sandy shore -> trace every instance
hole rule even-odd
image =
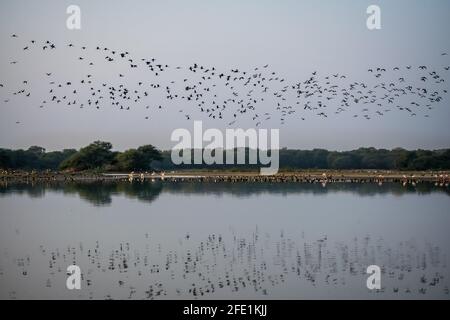
[[[448,184],[450,181],[450,171],[401,171],[379,170],[304,170],[298,171],[280,172],[276,175],[270,176],[265,176],[259,175],[259,172],[205,171],[179,171],[146,173],[89,173],[81,172],[77,173],[57,172],[17,171],[8,171],[2,170],[0,173],[0,181],[5,182],[58,181],[92,181],[137,180],[149,180],[211,182],[325,182],[388,182],[419,182],[424,181]]]

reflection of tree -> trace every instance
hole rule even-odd
[[[82,199],[96,206],[103,206],[111,204],[112,200],[112,195],[116,194],[120,195],[124,195],[129,198],[135,198],[142,201],[151,202],[155,200],[161,192],[163,187],[162,183],[158,182],[144,182],[136,181],[131,183],[127,181],[91,182],[93,181],[79,182],[58,182],[39,183],[34,184],[28,183],[4,183],[0,184],[0,196],[5,196],[11,194],[26,194],[31,197],[43,197],[46,191],[61,193],[68,195],[71,194],[76,194]]]
[[[422,182],[415,185],[409,184],[405,186],[400,183],[387,182],[380,185],[373,183],[330,183],[323,185],[319,183],[297,183],[293,182],[275,183],[259,182],[255,183],[245,182],[219,182],[215,183],[209,182],[152,182],[135,180],[134,182],[122,181],[56,182],[36,183],[0,183],[0,196],[11,194],[26,194],[31,197],[43,197],[46,191],[59,192],[66,194],[77,194],[82,199],[94,205],[99,206],[109,205],[112,201],[112,195],[117,194],[147,202],[153,202],[162,191],[177,194],[210,194],[217,195],[228,194],[239,197],[268,193],[273,194],[324,194],[330,192],[343,192],[352,193],[362,196],[372,196],[382,194],[404,195],[408,193],[427,194],[434,192],[443,192],[450,196],[450,187],[437,187],[432,183]]]
[[[81,199],[85,200],[96,206],[101,206],[108,205],[112,202],[111,195],[115,190],[116,188],[113,184],[93,183],[78,183],[70,183],[61,185],[65,194],[77,193]]]
[[[26,194],[32,198],[39,198],[44,196],[46,188],[44,184],[40,183],[0,183],[0,195],[13,193],[18,194]]]
[[[269,193],[274,194],[299,194],[303,193],[316,194],[324,194],[328,192],[343,192],[354,193],[360,196],[371,196],[390,193],[400,195],[408,193],[412,193],[427,194],[433,192],[444,192],[450,196],[450,188],[446,187],[435,187],[433,183],[423,182],[419,183],[415,186],[408,184],[404,187],[401,183],[389,182],[380,184],[374,183],[358,183],[336,182],[324,184],[320,183],[300,183],[296,182],[274,183],[260,182],[256,183],[242,182],[216,182],[218,183],[208,182],[197,183],[193,182],[180,182],[176,183],[164,183],[164,191],[174,193],[180,193],[193,194],[198,193],[222,195],[223,194],[230,194],[236,196],[247,196],[255,194]]]
[[[137,181],[132,183],[120,181],[121,182],[100,182],[78,183],[72,183],[63,185],[64,191],[66,193],[76,193],[83,199],[97,206],[108,205],[112,202],[111,196],[114,194],[123,194],[129,198],[136,198],[143,201],[151,202],[157,198],[162,189],[161,183],[157,183],[141,182]]]
[[[145,181],[141,182],[140,181],[136,181],[132,183],[126,183],[124,182],[117,184],[117,190],[119,193],[123,193],[127,196],[131,198],[136,198],[141,201],[152,202],[158,197],[161,192],[163,188],[163,184],[160,182],[149,182]]]

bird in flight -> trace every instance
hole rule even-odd
[[[429,104],[429,108],[442,102],[446,94],[445,81],[448,73],[440,74],[434,66],[423,64],[414,67],[410,65],[378,66],[366,68],[368,75],[364,80],[352,79],[351,75],[340,72],[322,74],[315,70],[301,80],[290,80],[281,76],[270,68],[268,63],[247,69],[241,67],[222,70],[216,66],[207,66],[197,62],[190,65],[172,67],[154,58],[135,58],[129,51],[101,46],[82,46],[72,43],[60,46],[48,40],[43,42],[43,50],[46,55],[51,51],[68,50],[64,55],[67,64],[74,64],[77,70],[84,70],[82,66],[89,66],[89,73],[77,79],[64,79],[63,70],[58,70],[59,80],[54,76],[45,91],[49,95],[37,106],[42,109],[44,104],[64,104],[69,107],[104,109],[108,106],[117,111],[130,111],[142,104],[148,112],[167,111],[166,103],[150,108],[149,103],[150,99],[164,99],[168,105],[184,105],[180,111],[187,121],[193,119],[195,113],[216,121],[225,121],[229,125],[233,125],[242,119],[248,119],[258,126],[267,121],[278,121],[282,125],[290,120],[299,119],[305,122],[309,114],[325,119],[348,115],[353,119],[376,119],[370,116],[385,117],[391,109],[386,107],[391,104],[398,105],[392,112],[405,112],[416,115],[422,112],[419,106]],[[31,96],[32,86],[24,82],[12,92],[14,98]],[[104,79],[103,73],[106,68],[119,75],[114,79]],[[33,52],[28,46],[18,48],[24,50],[24,55],[34,59]],[[3,92],[4,101],[9,101],[11,93]],[[148,120],[156,118],[146,114],[144,119]],[[45,72],[46,77],[52,76],[53,72]],[[438,69],[448,71],[449,66]],[[14,33],[11,38],[19,38]],[[18,64],[15,59],[10,64]]]

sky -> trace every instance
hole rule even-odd
[[[49,79],[45,78],[45,72],[52,72],[53,81],[77,80],[89,73],[94,73],[98,82],[119,83],[116,74],[128,72],[125,66],[102,63],[92,50],[83,54],[88,59],[96,61],[95,71],[76,60],[78,56],[67,45],[94,47],[102,46],[128,52],[135,57],[152,57],[164,64],[185,67],[196,63],[222,70],[239,69],[250,70],[267,64],[289,83],[306,80],[314,70],[320,75],[345,74],[350,81],[374,81],[366,69],[379,66],[391,69],[395,66],[426,65],[431,69],[441,69],[450,64],[450,58],[440,53],[450,52],[450,1],[443,0],[421,1],[410,0],[384,1],[347,0],[275,1],[254,0],[134,1],[97,0],[93,1],[48,1],[2,0],[0,5],[0,82],[8,85],[0,90],[0,148],[27,148],[34,144],[53,150],[84,146],[95,140],[111,141],[117,151],[151,143],[161,149],[169,149],[177,143],[170,141],[171,132],[179,127],[193,131],[193,120],[202,120],[204,128],[217,128],[223,130],[228,127],[253,128],[255,124],[251,117],[241,118],[231,127],[227,122],[209,118],[184,101],[167,104],[163,96],[151,96],[128,112],[105,106],[100,109],[49,105],[39,109],[42,100],[48,97]],[[394,110],[383,116],[370,119],[354,118],[350,112],[324,118],[305,113],[306,121],[301,120],[303,109],[280,125],[279,119],[263,123],[262,127],[280,129],[280,146],[301,149],[323,148],[331,150],[351,150],[359,147],[433,149],[450,147],[450,107],[447,96],[430,111],[427,118],[422,112],[415,117]],[[367,6],[377,4],[381,10],[381,30],[369,30],[366,26]],[[69,30],[66,26],[68,5],[78,5],[81,10],[81,30]],[[55,43],[58,48],[50,53],[22,50],[33,39]],[[126,86],[139,89],[137,82],[141,79],[147,82],[162,81],[145,72],[126,73]],[[13,88],[22,88],[24,79],[32,93],[31,97],[15,96],[10,98]],[[258,106],[260,114],[274,109],[273,101],[268,99]],[[144,108],[146,104],[153,106],[164,104],[163,110],[150,113]],[[181,81],[184,76],[173,73],[176,81]],[[330,102],[330,110],[338,107],[338,102]],[[12,39],[11,34],[18,34],[18,39]],[[88,94],[80,89],[79,95]]]

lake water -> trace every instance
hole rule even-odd
[[[7,299],[239,299],[312,299],[320,298],[419,299],[429,298],[448,299],[450,283],[450,188],[426,183],[404,185],[397,183],[372,184],[348,183],[317,184],[297,183],[230,183],[136,182],[22,184],[0,185],[0,298]],[[67,266],[77,264],[82,270],[81,290],[66,289]],[[382,271],[380,290],[369,290],[366,285],[368,265],[379,265]]]

